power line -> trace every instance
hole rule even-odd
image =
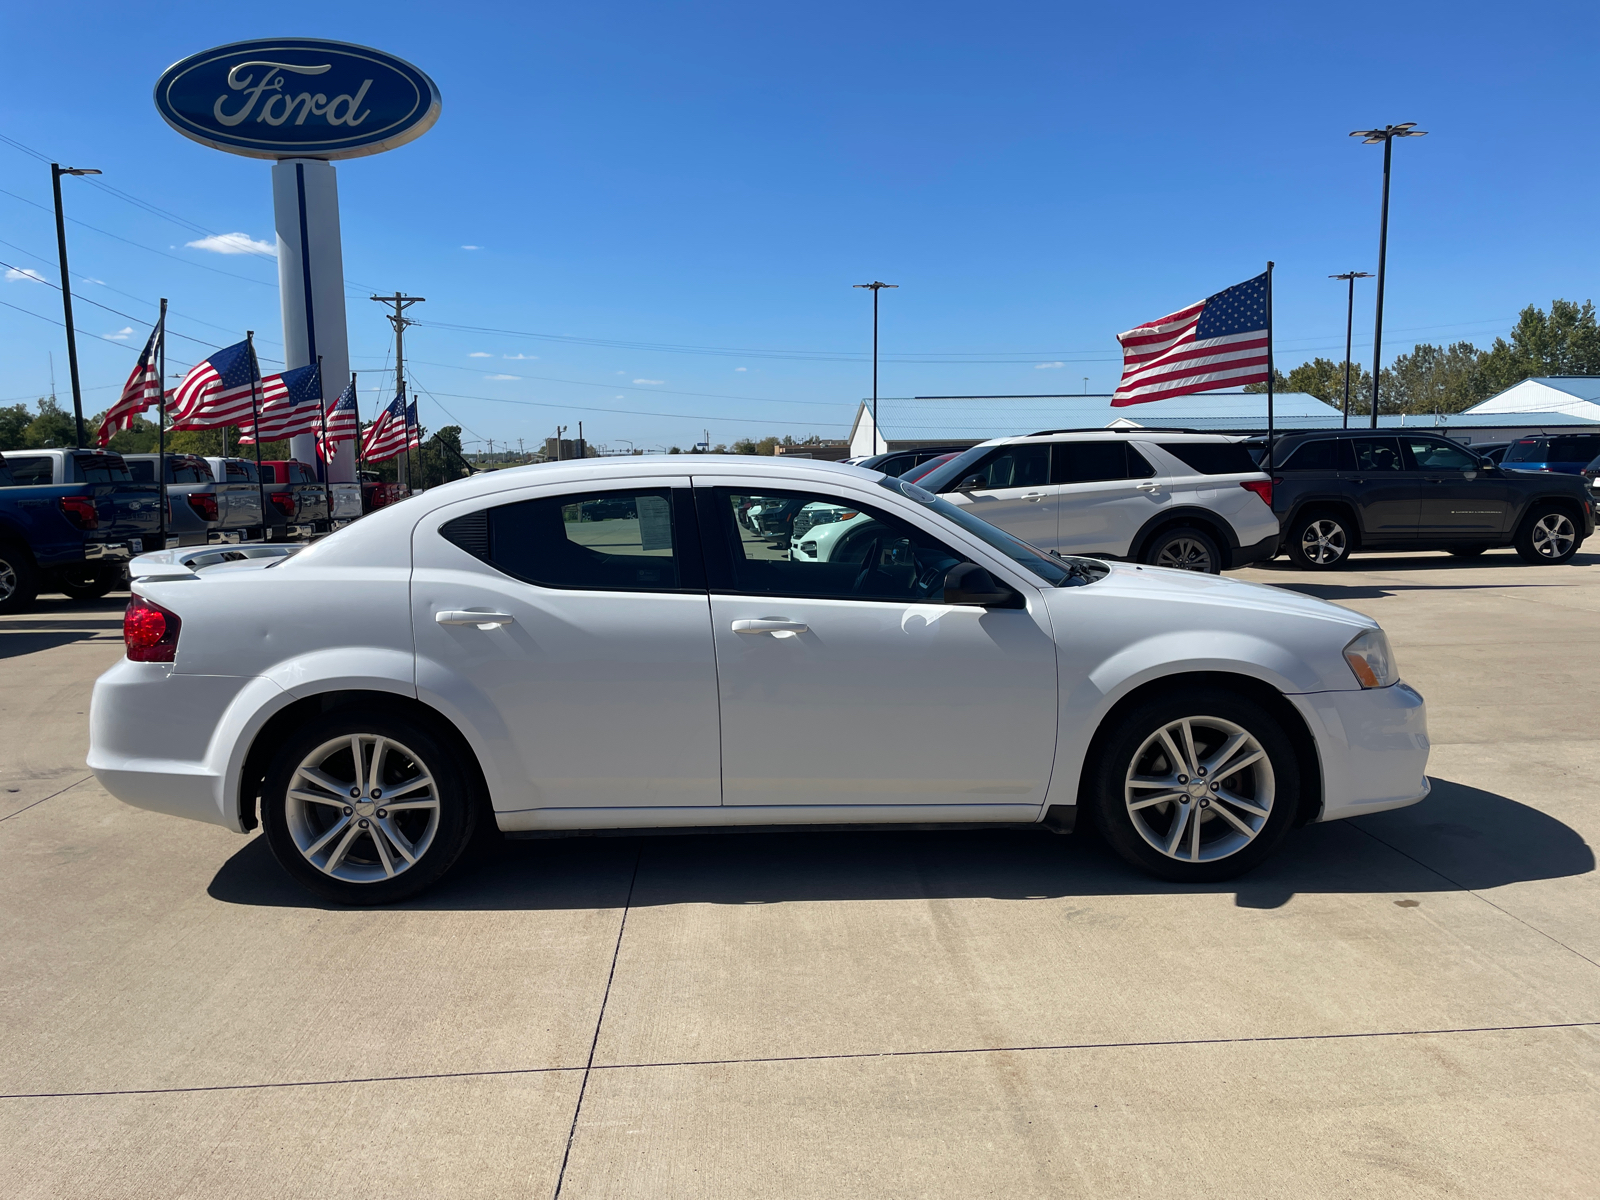
[[[439,393],[448,397],[519,406],[529,406],[572,411],[597,412],[683,420],[728,422],[746,424],[786,425],[797,427],[823,427],[850,428],[849,422],[822,422],[759,418],[714,416],[705,414],[688,414],[626,409],[500,398],[453,393]]]

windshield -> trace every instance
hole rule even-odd
[[[1504,457],[1504,462],[1522,462],[1543,461],[1545,443],[1543,438],[1527,438],[1514,443],[1508,449]]]
[[[965,477],[970,472],[969,468],[988,453],[993,447],[989,445],[982,445],[966,450],[923,476],[917,481],[918,486],[930,492],[938,493],[949,490],[950,485]]]
[[[967,510],[942,499],[921,486],[895,478],[879,480],[880,486],[910,498],[968,532],[1052,586],[1062,587],[1081,586],[1105,577],[1110,571],[1103,563],[1089,559],[1064,558],[1039,550],[973,515]]]

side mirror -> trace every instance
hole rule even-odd
[[[1014,607],[1020,596],[994,579],[987,570],[974,563],[964,562],[949,569],[944,580],[943,601],[947,604],[979,605],[985,607]]]
[[[958,484],[955,490],[963,492],[988,487],[988,480],[980,474],[973,474]]]

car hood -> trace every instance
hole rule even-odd
[[[1297,616],[1337,622],[1355,628],[1378,628],[1378,623],[1369,617],[1328,602],[1279,587],[1190,571],[1120,563],[1107,563],[1111,570],[1107,578],[1091,586],[1096,590],[1120,591],[1133,598],[1156,598]]]

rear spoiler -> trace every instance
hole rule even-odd
[[[224,563],[258,559],[284,559],[304,548],[302,544],[265,544],[267,545],[212,546],[162,550],[141,555],[131,560],[128,567],[130,580],[147,579],[151,580],[197,578],[199,570]]]

